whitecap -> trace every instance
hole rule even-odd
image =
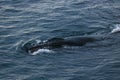
[[[116,24],[118,25],[115,25],[115,27],[111,32],[111,33],[115,33],[120,31],[120,24]]]

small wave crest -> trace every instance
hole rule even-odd
[[[113,33],[120,32],[120,24],[116,24],[118,25],[115,25],[115,28],[110,32]]]

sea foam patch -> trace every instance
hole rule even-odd
[[[118,25],[115,25],[115,28],[110,32],[113,33],[120,32],[120,24],[116,24]]]
[[[54,51],[47,49],[40,49],[32,53],[30,54],[32,55],[36,55],[42,53],[54,53]]]

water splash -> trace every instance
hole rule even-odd
[[[120,24],[116,24],[118,25],[115,25],[115,28],[110,32],[113,33],[120,32]]]
[[[40,53],[54,53],[54,51],[47,49],[39,49],[39,50],[32,53],[30,54],[32,55],[36,55]]]
[[[36,40],[36,43],[38,44],[43,41],[39,40]]]

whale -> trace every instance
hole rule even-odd
[[[110,32],[112,33],[101,35],[103,34],[99,35],[94,35],[80,36],[74,36],[62,38],[60,37],[55,37],[48,39],[49,40],[39,42],[34,44],[29,42],[28,42],[24,44],[23,44],[22,48],[28,53],[32,53],[40,49],[49,49],[60,48],[66,46],[83,46],[87,44],[87,43],[91,43],[99,41],[102,41],[100,43],[104,40],[106,40],[108,43],[108,40],[111,44],[111,41],[109,40],[114,40],[114,43],[116,39],[120,37],[119,33],[120,35],[120,28],[117,27]]]
[[[88,43],[94,42],[100,40],[100,39],[94,36],[95,37],[91,36],[76,36],[72,37],[68,37],[62,38],[58,37],[54,37],[45,41],[43,41],[37,44],[38,45],[34,45],[27,47],[29,46],[26,46],[28,43],[24,45],[24,50],[28,53],[32,53],[40,49],[49,49],[62,48],[64,46],[83,46]]]
[[[74,36],[62,38],[60,37],[54,37],[49,39],[45,41],[42,41],[34,45],[32,45],[29,43],[24,44],[24,46],[23,46],[25,51],[28,53],[32,53],[40,49],[50,49],[61,48],[65,46],[83,46],[87,44],[88,43],[92,43],[93,42],[107,40],[113,38],[117,39],[116,38],[116,37],[114,36],[119,35],[120,36],[119,34],[120,32],[120,31],[116,31],[116,32],[105,35],[101,35],[97,36],[99,35],[85,36]]]

